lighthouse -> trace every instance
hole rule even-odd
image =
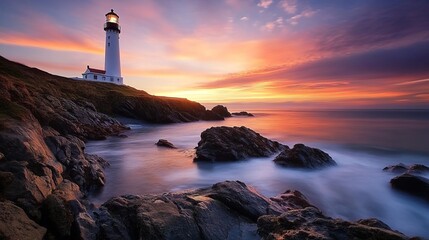
[[[119,36],[121,29],[119,23],[119,16],[115,13],[113,9],[110,10],[112,11],[106,14],[106,22],[104,26],[104,29],[106,33],[105,58],[105,67],[106,75],[116,77],[121,77],[120,57],[119,42]]]
[[[76,78],[74,79],[102,82],[107,82],[116,84],[121,85],[123,84],[123,79],[121,75],[120,55],[119,40],[119,35],[121,31],[121,27],[119,24],[119,15],[112,10],[106,14],[105,13],[106,19],[104,25],[104,31],[106,32],[105,45],[105,70],[98,69],[87,66],[86,71],[82,74],[83,78]]]

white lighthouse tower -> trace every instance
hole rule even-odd
[[[116,78],[121,78],[121,85],[122,83],[120,61],[119,39],[119,35],[121,30],[119,23],[119,17],[111,8],[111,12],[106,14],[106,22],[104,26],[104,29],[106,32],[105,59],[105,67],[106,75]]]
[[[119,40],[119,35],[121,31],[121,28],[119,24],[119,17],[112,8],[111,11],[106,14],[106,21],[104,25],[104,29],[106,33],[105,48],[105,70],[103,70],[87,67],[86,71],[82,74],[83,78],[76,78],[74,79],[93,81],[115,83],[113,84],[123,85],[123,79],[121,75],[120,57]]]

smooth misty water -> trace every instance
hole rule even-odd
[[[137,194],[154,193],[209,186],[214,183],[226,180],[239,180],[254,186],[262,193],[268,196],[274,196],[288,189],[296,189],[302,192],[327,215],[352,220],[373,217],[381,219],[393,228],[409,235],[417,235],[429,237],[429,204],[418,199],[392,190],[388,181],[396,175],[381,171],[385,166],[400,163],[411,164],[416,163],[429,164],[429,111],[334,111],[304,112],[282,111],[257,111],[255,118],[235,117],[219,122],[203,122],[163,125],[152,125],[135,122],[128,125],[133,129],[127,132],[128,138],[113,137],[103,141],[94,141],[87,144],[87,152],[100,155],[110,162],[111,166],[106,169],[107,182],[102,192],[91,197],[94,202],[99,204],[114,196],[125,194]],[[200,139],[200,133],[209,127],[220,126],[246,126],[271,139],[277,140],[292,147],[296,143],[301,142],[313,147],[317,147],[329,153],[338,164],[338,166],[316,171],[292,170],[277,166],[272,161],[275,156],[230,163],[193,163],[194,148]],[[176,145],[178,149],[161,148],[154,145],[161,138],[167,139]]]

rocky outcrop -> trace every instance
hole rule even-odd
[[[49,227],[48,236],[57,239],[96,239],[98,228],[92,218],[87,212],[86,208],[80,201],[82,194],[80,191],[79,186],[65,179],[52,194],[47,197],[43,204],[43,214],[44,220]]]
[[[406,236],[381,226],[372,226],[326,217],[316,208],[310,205],[303,195],[296,191],[290,191],[271,199],[260,194],[251,187],[239,181],[218,183],[207,188],[165,194],[136,196],[128,195],[114,198],[103,204],[97,215],[97,222],[100,227],[99,235],[106,239],[120,238],[125,239],[258,239],[277,239],[288,236],[295,237],[290,239],[328,239],[332,238],[341,239],[407,239]]]
[[[245,111],[240,111],[242,112],[237,112],[231,113],[232,115],[237,116],[241,116],[254,117],[254,115]]]
[[[264,137],[250,129],[243,126],[241,127],[213,127],[206,130],[201,133],[201,138],[196,149],[196,156],[194,161],[208,161],[212,162],[219,161],[230,161],[241,160],[252,157],[267,157],[288,147],[275,141],[272,141]]]
[[[305,207],[307,208],[290,210],[279,215],[267,215],[263,216],[258,219],[258,231],[262,238],[263,239],[348,239],[395,239],[400,240],[407,239],[409,238],[400,233],[381,227],[368,226],[363,224],[346,221],[339,219],[334,219],[324,216],[317,208],[311,207]]]
[[[220,116],[225,117],[225,118],[233,116],[231,114],[225,106],[221,105],[218,105],[214,107],[210,110],[213,112],[219,115]]]
[[[104,159],[95,155],[85,154],[84,151],[85,143],[78,138],[70,135],[65,136],[67,137],[59,136],[49,136],[45,138],[45,140],[50,149],[58,161],[63,164],[66,168],[64,172],[65,177],[79,185],[82,191],[86,191],[104,186],[105,178],[103,169],[110,164]]]
[[[157,146],[169,148],[175,149],[176,147],[172,143],[165,139],[159,139],[157,143],[156,144]]]
[[[22,209],[17,206],[12,202],[2,200],[0,203],[0,239],[10,240],[14,239],[27,240],[34,240],[43,239],[46,232],[45,228],[39,225],[30,219],[28,217]]]
[[[319,149],[306,146],[303,144],[295,144],[292,149],[287,149],[280,153],[273,161],[278,164],[286,167],[297,168],[302,168],[313,169],[336,165],[336,162],[326,153]]]
[[[426,200],[427,201],[429,201],[429,179],[419,176],[412,175],[408,173],[406,173],[391,179],[390,183],[393,188],[406,193],[419,197]]]
[[[395,173],[404,173],[406,172],[412,174],[417,174],[427,172],[429,171],[429,167],[426,166],[421,164],[415,164],[408,166],[404,165],[406,164],[399,163],[399,164],[388,166],[382,169],[385,171]]]

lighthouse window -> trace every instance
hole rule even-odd
[[[97,79],[97,75],[94,75],[94,79]]]
[[[108,43],[109,48],[110,47],[110,43]]]

